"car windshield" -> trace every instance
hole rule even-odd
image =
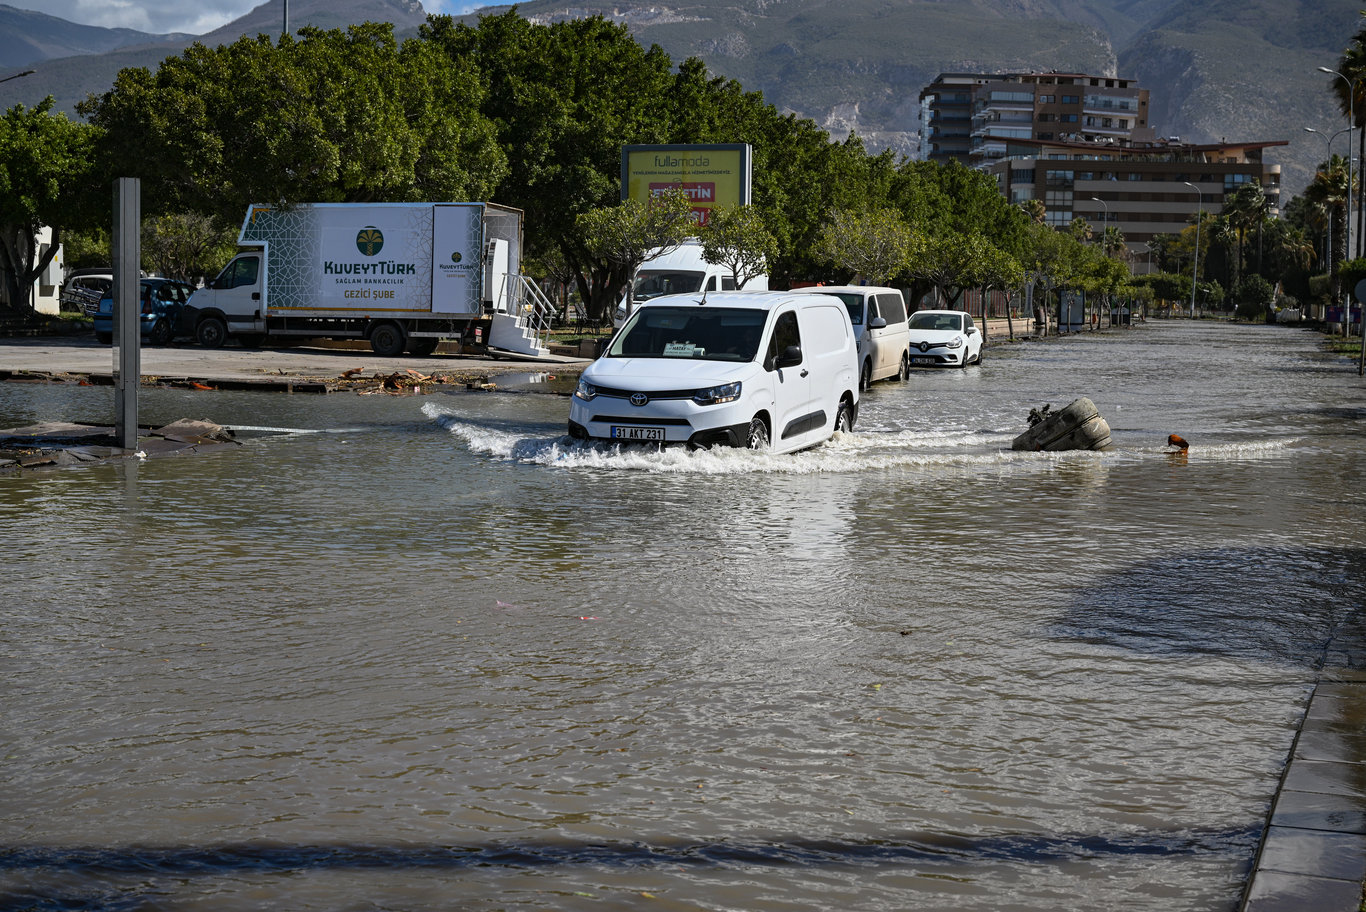
[[[607,352],[607,357],[626,357],[711,360],[745,362],[754,360],[757,355],[767,314],[764,310],[743,308],[675,307],[643,307],[614,339]]]
[[[661,295],[679,293],[693,293],[700,291],[706,273],[697,271],[659,270],[642,270],[637,275],[632,293],[636,300],[647,300]]]
[[[911,315],[909,322],[909,327],[914,330],[957,331],[962,331],[962,315],[956,314],[919,312]]]

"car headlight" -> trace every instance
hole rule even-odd
[[[962,336],[956,336],[947,343],[947,348],[954,349],[961,348],[965,342]]]
[[[580,378],[575,391],[574,396],[584,401],[591,401],[597,396],[597,388],[592,384]]]
[[[694,402],[700,405],[710,405],[727,403],[737,400],[741,395],[742,383],[738,381],[696,391],[692,398]]]

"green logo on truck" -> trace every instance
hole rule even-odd
[[[358,233],[356,240],[357,248],[362,255],[369,257],[377,255],[383,247],[384,239],[382,232],[374,226],[367,226]]]

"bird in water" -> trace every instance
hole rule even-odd
[[[1180,436],[1175,434],[1170,434],[1167,440],[1167,445],[1175,447],[1181,452],[1187,452],[1189,447],[1188,442]]]

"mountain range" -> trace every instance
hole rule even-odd
[[[1330,92],[1334,77],[1316,69],[1333,66],[1363,19],[1355,0],[648,0],[533,0],[515,7],[522,15],[540,22],[598,14],[627,26],[643,44],[658,44],[676,60],[699,56],[714,73],[736,79],[780,109],[814,120],[839,140],[854,130],[872,150],[890,149],[914,157],[919,155],[920,91],[941,72],[1065,72],[1131,78],[1151,92],[1150,119],[1159,134],[1196,142],[1285,140],[1291,144],[1267,152],[1282,168],[1283,201],[1302,190],[1328,149],[1326,138],[1347,125]],[[0,81],[0,105],[34,104],[50,93],[59,109],[72,113],[78,100],[107,90],[120,68],[156,65],[197,41],[212,46],[259,33],[278,34],[284,24],[282,0],[272,0],[207,35],[159,35],[86,26],[0,4],[0,75],[31,69],[33,74]],[[294,0],[289,26],[340,27],[365,20],[393,22],[399,37],[413,35],[427,16],[418,0]],[[1344,155],[1347,142],[1339,138],[1332,150]]]

